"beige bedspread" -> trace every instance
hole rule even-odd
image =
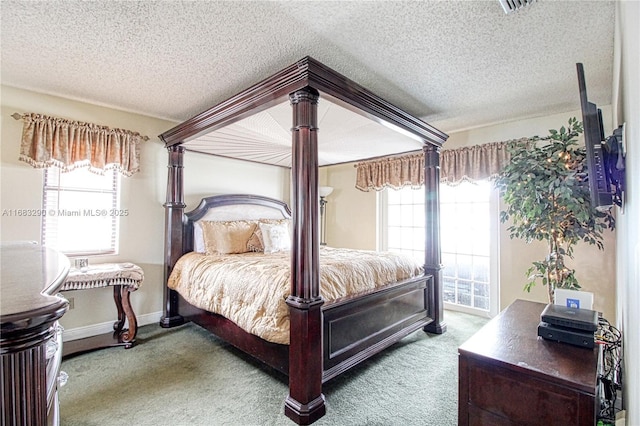
[[[248,332],[274,343],[289,344],[289,312],[285,300],[290,293],[290,252],[266,253],[250,253],[212,256],[192,252],[185,255],[178,260],[168,281],[169,288],[176,290],[192,305],[224,316]],[[327,303],[345,296],[369,292],[374,289],[421,274],[422,267],[411,258],[391,253],[322,247],[320,257],[320,293]]]

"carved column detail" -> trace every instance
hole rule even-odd
[[[168,175],[165,208],[165,242],[164,265],[164,282],[167,282],[173,267],[183,252],[183,230],[182,221],[184,210],[186,206],[183,199],[183,166],[184,148],[179,145],[174,145],[168,148]],[[170,327],[181,324],[185,321],[178,313],[178,296],[176,292],[165,286],[163,298],[164,313],[160,321],[162,327]]]
[[[47,376],[46,342],[51,338],[51,323],[39,325],[36,330],[26,330],[21,335],[8,338],[4,335],[0,352],[0,371],[2,371],[2,379],[0,383],[0,391],[2,402],[2,413],[0,423],[4,425],[22,425],[45,426],[47,422]],[[54,376],[51,380],[58,380]],[[53,371],[57,376],[58,371]],[[23,324],[29,324],[25,320]]]
[[[443,320],[443,294],[442,271],[440,236],[440,208],[439,197],[440,175],[440,148],[433,145],[426,145],[423,149],[425,157],[425,168],[424,172],[426,233],[425,252],[425,273],[433,276],[433,290],[431,294],[433,311],[429,313],[435,320],[425,327],[425,331],[439,334],[446,331],[446,326]]]
[[[318,172],[317,125],[317,106],[319,95],[315,89],[305,88],[291,94],[290,99],[293,111],[292,146],[292,181],[294,238],[291,253],[291,294],[287,299],[290,311],[289,388],[290,392],[285,401],[285,414],[299,424],[310,424],[325,414],[325,400],[322,391],[322,317],[321,308],[323,300],[319,293]]]

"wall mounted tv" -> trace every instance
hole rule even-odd
[[[624,163],[623,140],[624,130],[623,126],[618,127],[611,136],[605,138],[601,111],[596,105],[588,101],[583,63],[576,63],[583,121],[584,135],[586,148],[588,176],[592,205],[598,209],[606,209],[614,205],[622,206],[624,187]]]

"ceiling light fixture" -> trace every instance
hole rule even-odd
[[[537,0],[499,0],[499,1],[505,12],[507,14],[514,12],[536,1]]]

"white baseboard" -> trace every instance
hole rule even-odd
[[[63,341],[70,341],[103,334],[113,332],[113,327],[115,321],[112,321],[81,327],[70,329],[65,329],[63,333]],[[158,324],[162,316],[162,311],[136,316],[138,327],[154,323]]]

